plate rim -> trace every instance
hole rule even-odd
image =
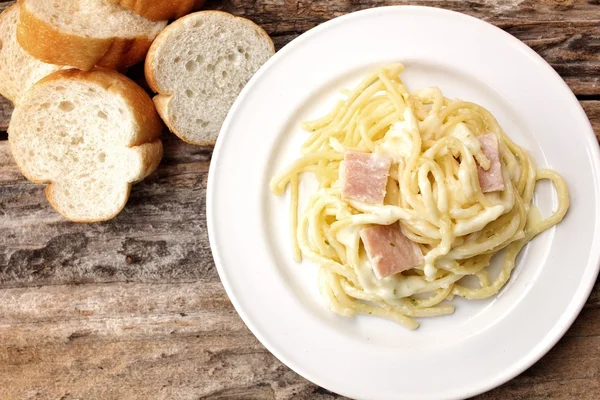
[[[213,201],[217,163],[220,158],[221,150],[230,124],[247,94],[261,77],[269,71],[270,67],[293,50],[299,44],[317,35],[322,31],[356,18],[360,18],[389,9],[411,10],[447,14],[454,18],[461,18],[499,32],[514,46],[525,53],[528,59],[550,72],[556,78],[556,82],[566,88],[577,105],[578,119],[582,119],[589,128],[587,132],[582,132],[588,141],[596,141],[592,125],[579,101],[561,76],[553,69],[551,65],[532,49],[520,40],[502,29],[484,20],[457,11],[436,7],[412,5],[394,5],[369,8],[349,13],[326,21],[303,33],[288,43],[266,62],[254,75],[240,93],[230,110],[222,126],[212,154],[208,175],[206,197],[206,213],[209,242],[219,277],[233,306],[244,323],[265,348],[286,366],[315,385],[327,388],[321,384],[321,379],[281,354],[265,337],[259,327],[254,324],[251,317],[245,312],[228,279],[216,239],[216,228],[213,216]],[[561,319],[557,319],[554,324],[552,333],[548,335],[543,345],[530,354],[529,358],[525,355],[511,364],[501,373],[485,381],[483,385],[469,387],[462,390],[460,398],[473,396],[493,389],[507,382],[531,367],[550,351],[569,329],[579,315],[590,295],[600,272],[600,249],[594,253],[593,245],[587,263],[595,258],[595,268],[590,271],[587,265],[581,280],[590,272],[591,274],[584,291],[579,292],[568,304]],[[593,166],[594,187],[596,195],[600,194],[600,146],[594,146],[586,150],[592,153],[591,161]],[[350,397],[352,393],[335,389],[335,393]],[[596,227],[600,227],[599,209],[596,209]],[[592,244],[599,242],[599,235],[597,232],[592,239]]]

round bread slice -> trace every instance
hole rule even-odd
[[[199,9],[204,4],[205,0],[108,0],[114,3],[119,4],[124,7],[134,11],[138,14],[146,18],[153,20],[168,20],[177,19],[195,9]]]
[[[14,103],[18,101],[19,97],[32,85],[42,78],[64,67],[51,64],[47,64],[33,57],[23,50],[16,40],[17,23],[19,18],[19,6],[13,5],[0,14],[0,75],[3,77],[0,80],[0,94]]]
[[[126,68],[142,60],[153,40],[166,25],[167,21],[152,21],[107,0],[20,0],[20,17],[17,33],[17,41],[29,54],[47,63],[72,66],[87,71],[96,65],[114,69]]]
[[[155,170],[162,156],[162,144],[159,138],[162,125],[149,96],[131,80],[114,71],[99,69],[85,72],[74,69],[68,69],[55,72],[36,83],[22,96],[13,113],[9,128],[9,146],[18,166],[27,179],[37,183],[50,183],[46,189],[46,195],[52,206],[60,213],[72,221],[89,222],[108,220],[117,215],[126,204],[132,183],[139,181]]]
[[[153,98],[158,112],[171,131],[185,141],[197,145],[214,145],[222,124],[231,106],[241,90],[253,75],[274,53],[274,44],[264,30],[249,20],[218,11],[201,11],[184,17],[171,24],[158,36],[148,52],[145,67],[145,74],[149,85],[158,95]]]

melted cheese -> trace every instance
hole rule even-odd
[[[402,159],[410,156],[414,148],[414,141],[413,137],[416,135],[420,135],[416,118],[409,108],[406,108],[404,114],[404,120],[395,122],[390,128],[382,140],[375,149],[375,153],[391,158],[396,164]]]

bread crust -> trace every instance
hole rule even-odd
[[[45,64],[27,54],[27,59],[23,60],[28,64],[24,65],[21,62],[24,51],[20,48],[10,53],[10,60],[8,54],[4,53],[2,56],[6,61],[5,65],[10,68],[8,63],[15,65],[18,63],[19,70],[28,70],[32,74],[28,77],[11,71],[0,70],[3,79],[0,84],[0,94],[9,100],[14,104],[29,86],[36,82],[29,80],[34,76],[44,77],[36,72],[44,69],[46,75],[64,67]],[[0,13],[0,23],[3,33],[0,39],[0,43],[9,39],[8,37],[3,34],[8,34],[7,30],[12,30],[14,25],[15,32],[19,13],[19,8],[17,4],[13,4]],[[8,51],[4,49],[9,44],[5,42],[2,47],[4,52]]]
[[[23,49],[36,58],[47,63],[75,67],[82,70],[87,71],[95,66],[99,66],[114,69],[126,68],[144,59],[147,52],[152,43],[152,38],[140,36],[131,38],[114,37],[110,38],[95,38],[66,33],[37,17],[27,8],[25,0],[19,0],[20,17],[17,29],[17,40]]]
[[[202,15],[216,14],[231,17],[251,23],[256,32],[265,38],[271,46],[272,53],[275,53],[275,47],[273,41],[265,31],[251,20],[233,15],[222,11],[210,10],[193,13],[179,19],[166,27],[156,38],[148,51],[144,67],[144,71],[147,82],[152,91],[158,93],[153,99],[156,109],[160,116],[171,132],[187,143],[200,146],[214,146],[216,141],[200,140],[193,140],[177,131],[169,118],[169,104],[172,98],[172,94],[168,92],[166,88],[161,87],[160,82],[156,79],[154,67],[158,52],[173,32],[182,27],[187,19],[192,19]]]
[[[160,0],[108,0],[114,3],[119,4],[124,7],[129,9],[146,18],[153,20],[170,20],[179,18],[189,13],[190,11],[198,9],[204,5],[205,0],[174,0],[170,1]]]
[[[126,193],[123,204],[116,205],[114,212],[102,218],[74,218],[61,209],[53,194],[55,183],[49,180],[41,180],[29,174],[17,163],[18,168],[27,179],[35,183],[48,183],[45,193],[48,200],[55,210],[67,218],[75,222],[97,222],[104,221],[114,218],[123,208],[127,201],[132,184],[140,181],[149,175],[158,167],[163,155],[163,147],[160,137],[163,126],[150,98],[145,91],[131,80],[118,72],[101,68],[96,68],[90,71],[82,71],[74,69],[59,70],[41,79],[32,87],[54,81],[74,80],[91,82],[100,86],[116,96],[121,96],[132,111],[136,123],[134,138],[128,143],[128,147],[135,149],[141,164],[140,173],[130,182],[126,183]],[[9,144],[12,154],[16,153],[9,139]]]

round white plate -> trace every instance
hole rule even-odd
[[[528,368],[552,347],[572,323],[587,298],[597,276],[600,252],[600,153],[591,126],[575,97],[552,68],[523,43],[488,23],[457,13],[434,8],[401,6],[365,10],[327,22],[296,39],[268,61],[243,90],[224,123],[213,156],[208,182],[207,215],[210,241],[221,280],[240,316],[261,342],[284,363],[309,380],[325,388],[350,397],[368,399],[444,399],[469,397],[500,385]],[[420,320],[422,327],[412,332],[392,322],[366,316],[348,319],[330,313],[317,290],[317,265],[293,262],[288,233],[288,196],[276,197],[269,192],[269,181],[275,172],[299,155],[299,146],[306,136],[299,128],[299,123],[327,112],[339,97],[339,89],[352,86],[375,67],[391,62],[404,62],[407,70],[402,76],[409,89],[438,85],[448,97],[458,97],[479,103],[491,110],[510,137],[532,153],[539,166],[557,169],[568,182],[572,201],[569,213],[561,224],[537,237],[521,255],[511,280],[495,298],[479,301],[455,300],[456,312],[448,316]],[[556,204],[556,195],[549,184],[540,184],[535,199],[546,216]],[[301,187],[306,195],[310,182]]]

